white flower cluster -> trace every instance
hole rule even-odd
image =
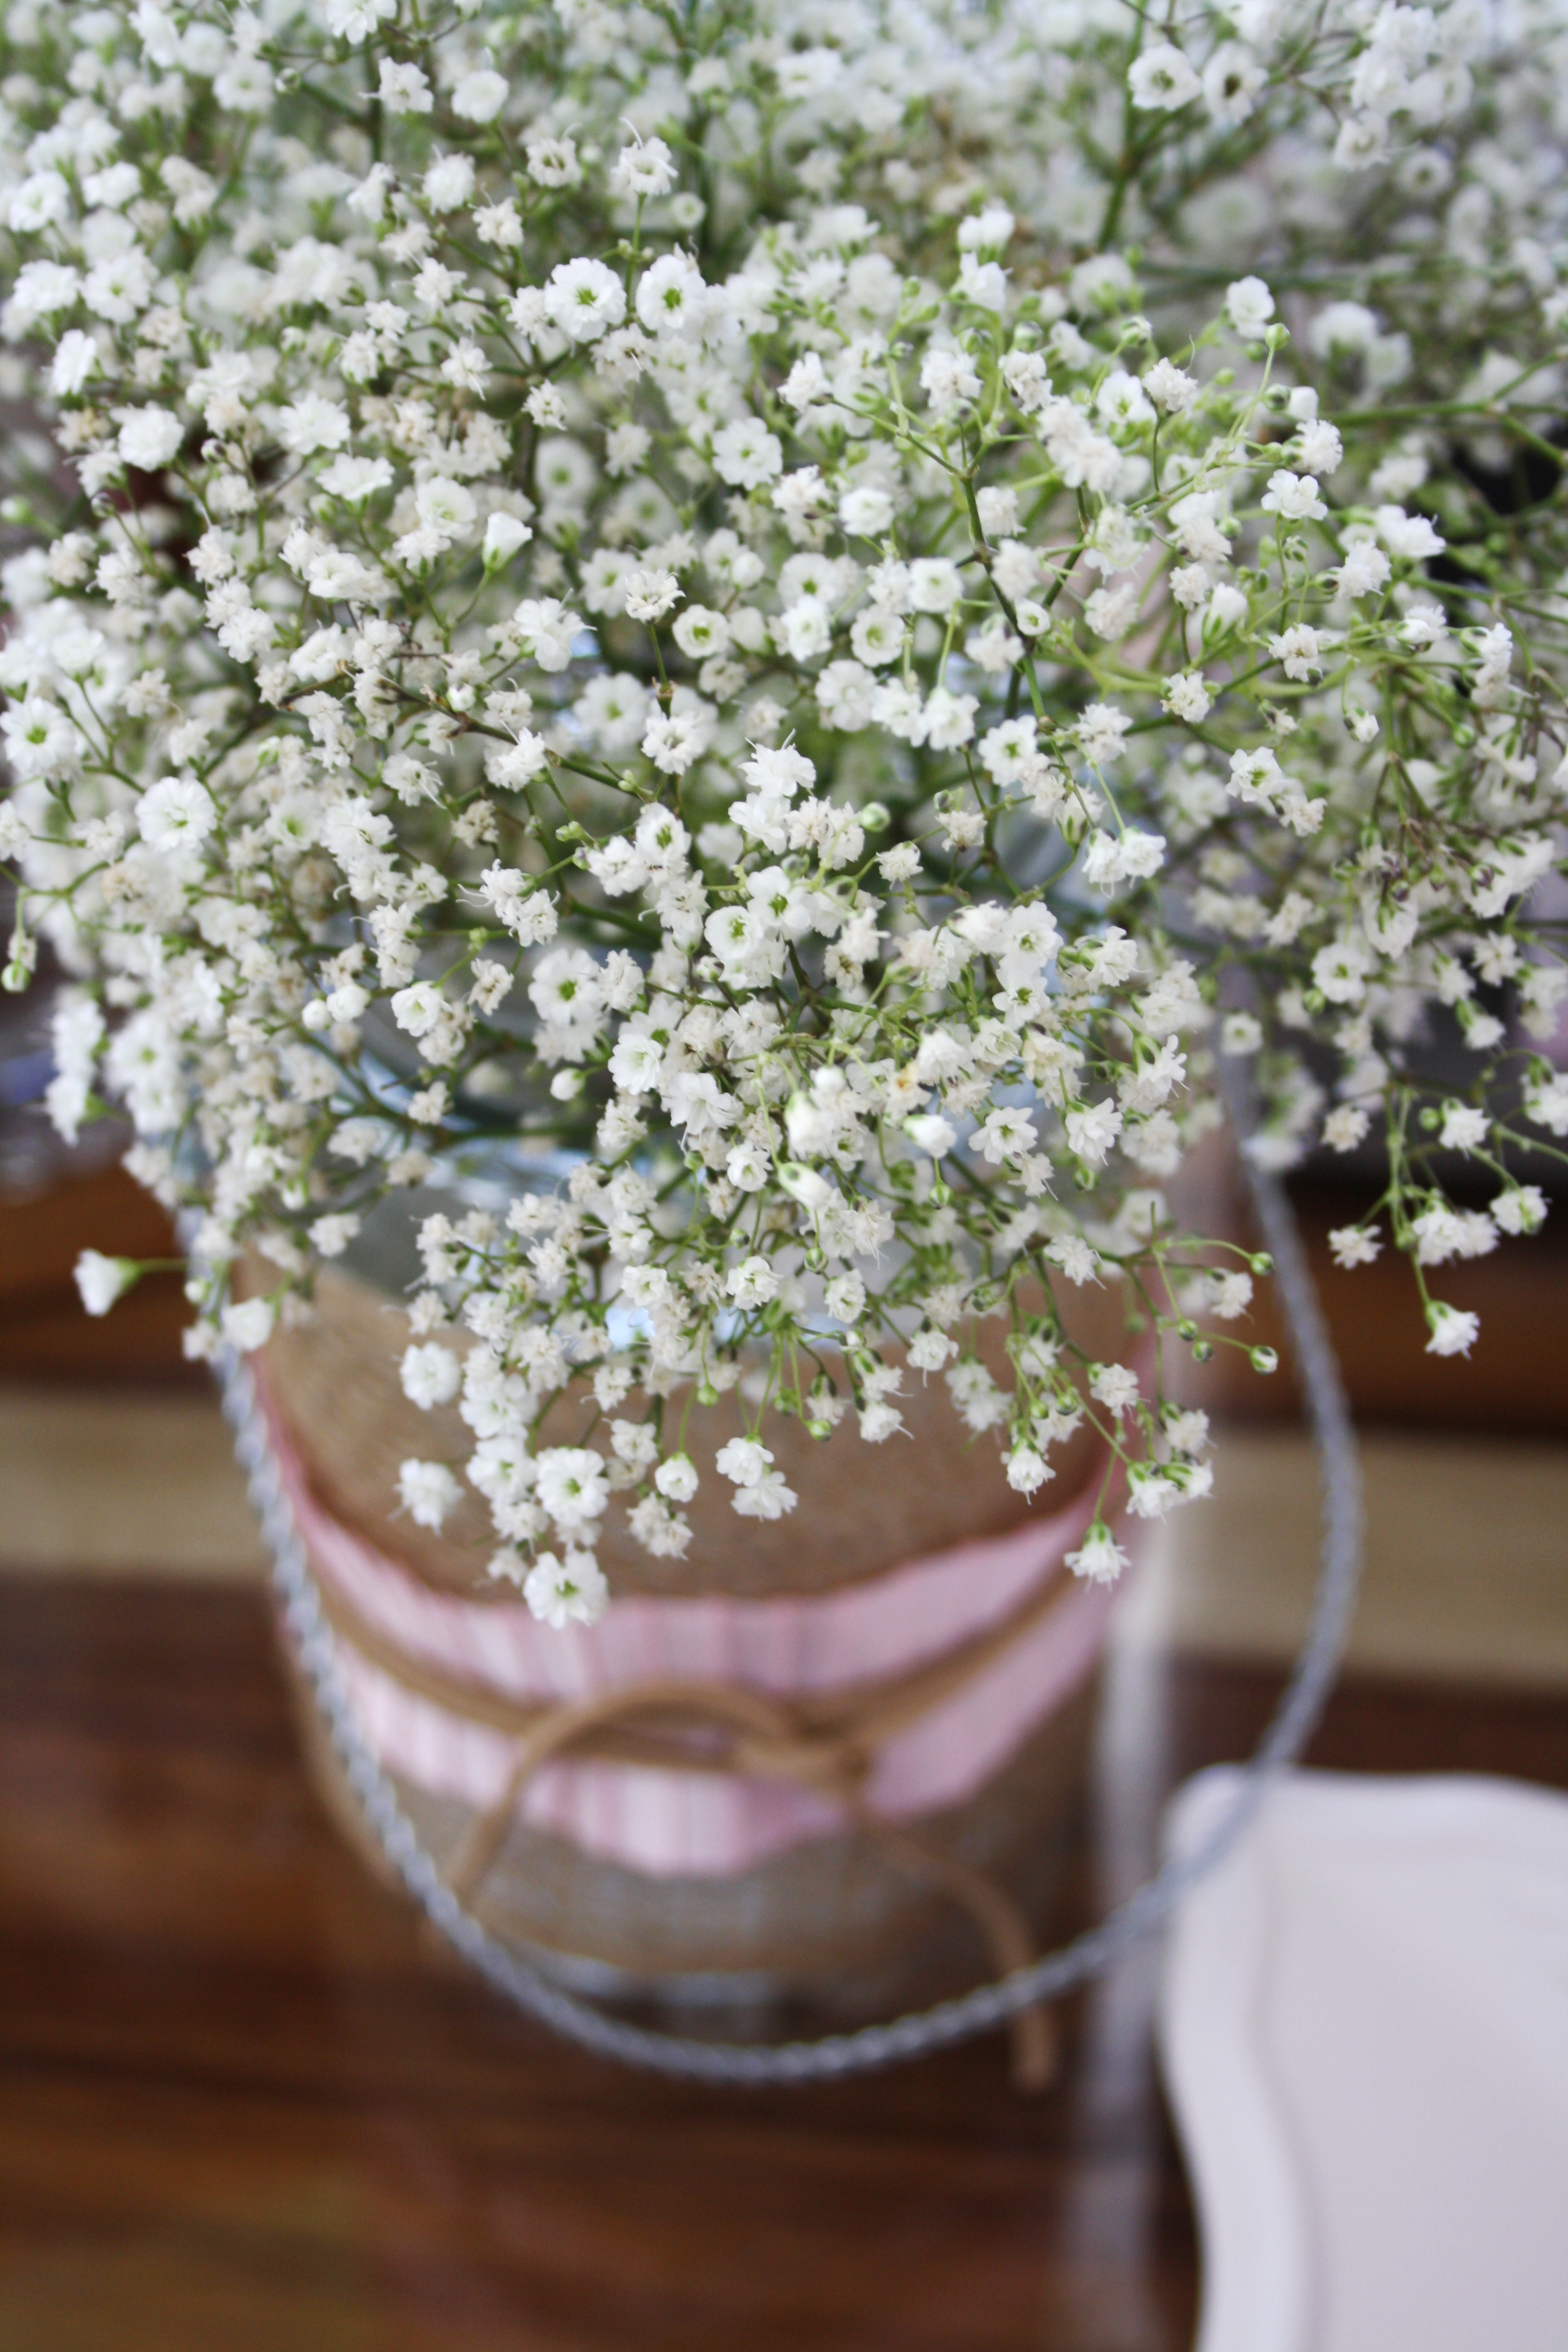
[[[12,1],[0,39],[0,213],[13,243],[3,364],[53,431],[11,448],[0,855],[19,884],[7,983],[25,985],[41,934],[67,965],[48,1108],[65,1134],[113,1099],[134,1121],[133,1172],[200,1215],[193,1350],[259,1346],[388,1190],[442,1182],[477,1142],[501,1138],[558,1170],[498,1210],[425,1216],[405,1389],[420,1406],[459,1405],[471,1456],[404,1465],[404,1507],[437,1528],[468,1481],[488,1500],[508,1573],[552,1623],[603,1605],[595,1538],[613,1507],[652,1552],[679,1557],[700,1479],[724,1481],[741,1515],[773,1520],[795,1502],[767,1442],[770,1412],[893,1438],[905,1381],[938,1377],[1026,1495],[1088,1414],[1123,1463],[1132,1510],[1150,1517],[1207,1487],[1204,1421],[1072,1346],[1050,1286],[1129,1278],[1146,1323],[1210,1350],[1251,1296],[1247,1264],[1177,1234],[1161,1187],[1216,1114],[1215,1054],[1248,1059],[1268,1108],[1257,1146],[1277,1167],[1390,1121],[1389,1221],[1418,1276],[1545,1214],[1518,1155],[1568,1134],[1568,1082],[1544,1055],[1568,982],[1547,882],[1563,848],[1564,688],[1563,24],[1547,11],[1195,6],[1159,42],[1112,9],[700,5],[687,12],[274,0],[252,9]],[[685,1448],[687,1406],[739,1388],[753,1427],[700,1465]],[[1475,1062],[1464,1097],[1422,1079],[1424,1024],[1449,1021]],[[1492,1171],[1490,1211],[1453,1206],[1435,1151]],[[566,1391],[594,1400],[584,1443],[551,1444],[542,1423]],[[278,1269],[272,1295],[232,1299],[226,1272],[251,1246]],[[101,1312],[135,1270],[94,1257],[82,1291]],[[1475,1318],[1431,1303],[1432,1349],[1468,1347]],[[1098,1521],[1074,1566],[1113,1576],[1121,1553]],[[1005,1324],[1009,1387],[976,1346],[985,1318]],[[1335,1237],[1347,1264],[1376,1250],[1371,1220]]]

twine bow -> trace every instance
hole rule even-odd
[[[337,1635],[402,1686],[453,1715],[499,1731],[515,1742],[510,1769],[498,1798],[468,1824],[444,1873],[454,1894],[472,1905],[499,1857],[524,1789],[537,1769],[571,1751],[602,1761],[783,1780],[832,1801],[901,1868],[962,1906],[980,1929],[998,1973],[1011,1976],[1037,1955],[1028,1923],[1011,1896],[985,1874],[933,1849],[876,1813],[865,1801],[864,1784],[881,1745],[963,1687],[1061,1603],[1068,1587],[1047,1579],[997,1624],[900,1675],[785,1697],[736,1684],[673,1677],[627,1684],[580,1699],[518,1699],[411,1654],[363,1616],[337,1587],[321,1579],[322,1607]],[[1042,2090],[1057,2072],[1056,2039],[1048,2011],[1035,2003],[1011,2018],[1014,2081],[1019,2089]]]

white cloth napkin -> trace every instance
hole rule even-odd
[[[1568,1798],[1522,1784],[1468,1778],[1382,1779],[1302,1772],[1281,1780],[1237,1851],[1181,1907],[1163,1958],[1161,2032],[1164,2072],[1194,2180],[1205,2268],[1197,2352],[1568,2352]],[[1177,1793],[1166,1818],[1171,1843],[1189,1851],[1235,1794],[1236,1772],[1206,1772]]]

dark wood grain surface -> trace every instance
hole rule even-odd
[[[994,2042],[854,2084],[765,2096],[693,2090],[618,2073],[550,2041],[423,1943],[401,1901],[365,1876],[321,1817],[301,1770],[261,1597],[242,1591],[16,1580],[0,1587],[0,2347],[9,2352],[1173,2352],[1191,2342],[1197,2269],[1189,2202],[1150,2062],[1151,1961],[1142,1959],[1068,2011],[1065,2079],[1043,2102],[1016,2100]],[[1254,1670],[1123,1661],[1110,1695],[1096,1805],[1075,1900],[1081,1912],[1142,1866],[1164,1789],[1196,1764],[1241,1751],[1270,1703],[1272,1678]],[[1354,1769],[1504,1770],[1568,1786],[1568,1703],[1542,1698],[1361,1682],[1336,1699],[1315,1760]]]
[[[151,1272],[101,1319],[86,1316],[72,1276],[78,1255],[85,1247],[145,1261],[170,1258],[178,1247],[166,1213],[117,1165],[105,1165],[32,1191],[0,1190],[0,1379],[18,1381],[155,1384],[201,1389],[210,1378],[205,1367],[184,1360],[181,1334],[191,1315],[177,1270]]]
[[[1302,1185],[1294,1195],[1307,1250],[1354,1409],[1360,1423],[1548,1435],[1568,1433],[1568,1354],[1542,1341],[1568,1314],[1568,1212],[1552,1215],[1537,1239],[1510,1242],[1482,1261],[1443,1267],[1435,1289],[1453,1304],[1480,1313],[1481,1336],[1468,1360],[1430,1357],[1411,1268],[1391,1249],[1373,1265],[1347,1275],[1333,1265],[1326,1235],[1369,1208],[1368,1196],[1347,1189]],[[183,1360],[180,1332],[190,1316],[177,1273],[151,1273],[103,1319],[83,1314],[71,1273],[82,1247],[144,1258],[163,1258],[177,1247],[167,1216],[117,1166],[105,1166],[26,1195],[0,1190],[0,1381],[205,1387],[205,1368]],[[1191,1397],[1227,1419],[1296,1419],[1301,1409],[1287,1340],[1268,1285],[1261,1284],[1248,1320],[1231,1328],[1249,1343],[1275,1345],[1283,1358],[1279,1376],[1260,1379],[1235,1349],[1221,1349],[1206,1370],[1183,1370]],[[1228,1178],[1184,1211],[1202,1230],[1245,1233],[1245,1217]]]

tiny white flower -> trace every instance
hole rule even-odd
[[[89,1249],[79,1254],[73,1274],[84,1307],[90,1316],[100,1317],[107,1314],[115,1302],[137,1280],[140,1269],[135,1260],[111,1256]]]
[[[50,168],[24,178],[13,190],[7,202],[7,222],[10,228],[19,235],[32,234],[65,218],[72,205],[68,184],[59,173]]]
[[[765,1259],[753,1255],[731,1270],[724,1280],[727,1295],[742,1309],[749,1310],[763,1306],[777,1297],[781,1286],[778,1275]]]
[[[765,1521],[775,1521],[794,1509],[797,1500],[796,1493],[788,1486],[780,1472],[770,1467],[754,1482],[740,1486],[732,1498],[732,1507],[738,1515]]]
[[[359,1230],[361,1221],[357,1215],[351,1213],[331,1213],[316,1219],[311,1228],[311,1240],[316,1250],[323,1258],[331,1259],[342,1255]]]
[[[1479,1148],[1489,1131],[1490,1123],[1485,1113],[1478,1108],[1451,1100],[1444,1104],[1439,1142],[1442,1148],[1468,1153]]]
[[[1275,299],[1266,282],[1253,275],[1231,283],[1227,289],[1226,299],[1226,311],[1237,332],[1248,340],[1261,335],[1275,310]]]
[[[438,212],[452,211],[467,204],[473,192],[476,182],[476,171],[472,159],[461,154],[439,156],[426,171],[421,184],[421,191],[426,204]]]
[[[1379,535],[1393,557],[1418,562],[1443,551],[1447,543],[1425,515],[1409,516],[1402,507],[1387,504],[1375,509],[1373,520]]]
[[[747,417],[727,424],[714,436],[712,446],[713,462],[721,480],[733,487],[753,489],[777,478],[783,467],[782,444],[759,421]]]
[[[461,1366],[456,1352],[437,1342],[412,1345],[405,1351],[400,1369],[403,1392],[423,1411],[448,1402],[457,1395],[461,1381]]]
[[[1174,1480],[1143,1464],[1132,1465],[1128,1477],[1128,1507],[1133,1516],[1145,1520],[1163,1518],[1173,1505],[1182,1500],[1182,1490]]]
[[[1223,42],[1210,56],[1202,76],[1203,92],[1212,119],[1223,127],[1231,127],[1247,120],[1254,111],[1260,92],[1266,88],[1269,76],[1261,61],[1243,42]]]
[[[376,492],[391,486],[394,475],[390,464],[384,459],[358,458],[345,455],[335,459],[320,476],[320,487],[331,495],[351,504],[360,504]]]
[[[1055,1474],[1036,1446],[1021,1442],[1012,1449],[1006,1463],[1007,1484],[1016,1491],[1032,1496],[1042,1486],[1054,1477]]]
[[[1296,680],[1307,680],[1313,671],[1322,670],[1321,648],[1324,641],[1320,632],[1310,625],[1298,624],[1268,638],[1268,651],[1281,665],[1287,677]]]
[[[398,0],[325,0],[325,12],[328,29],[334,37],[345,38],[355,44],[362,42],[374,30],[378,23],[395,18]]]
[[[1321,520],[1328,515],[1328,508],[1320,496],[1317,479],[1310,474],[1297,476],[1279,468],[1270,475],[1267,490],[1260,503],[1265,510],[1278,513],[1283,520]]]
[[[583,175],[574,138],[535,127],[528,135],[525,145],[528,176],[538,185],[549,187],[576,186]]]
[[[659,197],[668,193],[677,177],[674,157],[663,139],[656,137],[622,148],[610,174],[611,185],[616,192],[636,198]]]
[[[1443,1301],[1429,1302],[1426,1312],[1430,1335],[1426,1351],[1443,1357],[1462,1354],[1467,1356],[1479,1336],[1479,1318],[1475,1312],[1457,1309]]]
[[[608,1586],[595,1555],[584,1549],[568,1549],[563,1558],[549,1550],[539,1555],[523,1581],[523,1596],[533,1616],[557,1632],[573,1623],[592,1624],[602,1616],[609,1600]]]
[[[1183,52],[1167,41],[1155,42],[1139,55],[1128,73],[1128,85],[1133,106],[1145,110],[1177,111],[1203,93],[1203,82]]]
[[[122,461],[142,471],[154,472],[169,464],[178,453],[184,437],[184,428],[177,415],[153,403],[141,407],[115,411],[119,427],[117,448]]]
[[[601,1455],[588,1448],[555,1447],[541,1453],[537,1460],[536,1491],[542,1507],[563,1534],[579,1532],[588,1528],[603,1515],[608,1497],[605,1465]]]
[[[1343,562],[1334,575],[1341,589],[1347,596],[1359,597],[1377,593],[1386,584],[1392,573],[1388,556],[1369,540],[1363,540],[1349,547]]]
[[[648,624],[656,622],[667,615],[681,598],[682,593],[674,573],[665,569],[638,567],[626,575],[622,587],[625,608],[630,618]]]
[[[1140,1391],[1137,1375],[1128,1367],[1114,1363],[1095,1366],[1090,1380],[1090,1393],[1119,1418],[1137,1401]]]
[[[847,533],[871,539],[878,538],[889,530],[894,519],[895,508],[893,499],[885,489],[868,486],[851,488],[841,495],[838,504],[838,517]]]
[[[544,289],[544,308],[552,324],[575,342],[594,341],[625,320],[626,297],[620,278],[601,261],[585,257],[556,265]]]
[[[1074,1575],[1087,1581],[1103,1584],[1114,1583],[1130,1564],[1128,1555],[1106,1526],[1097,1521],[1089,1530],[1081,1546],[1067,1554],[1067,1565]]]
[[[679,1505],[688,1502],[696,1495],[700,1483],[699,1474],[688,1455],[679,1454],[666,1458],[654,1472],[653,1482],[656,1488],[669,1502]]]
[[[708,308],[708,291],[698,268],[682,253],[662,255],[645,270],[637,289],[636,308],[637,318],[649,332],[661,337],[689,335],[700,330]]]
[[[738,1437],[729,1440],[716,1455],[715,1465],[721,1475],[740,1488],[753,1488],[759,1486],[773,1461],[772,1452],[754,1440]]]
[[[1167,682],[1163,697],[1164,705],[1175,717],[1190,723],[1195,723],[1206,717],[1211,708],[1211,699],[1205,680],[1199,673],[1188,672],[1177,676]]]
[[[279,433],[285,447],[297,456],[308,455],[317,449],[340,449],[350,437],[352,427],[348,412],[338,403],[321,394],[306,393],[289,404],[279,415]]]
[[[531,526],[508,512],[495,511],[488,517],[482,547],[482,559],[487,571],[496,570],[508,562],[532,536]]]
[[[264,1297],[252,1297],[224,1306],[219,1319],[224,1340],[239,1352],[251,1352],[264,1345],[271,1335],[276,1318],[276,1308],[273,1302]]]
[[[395,992],[391,999],[391,1009],[396,1024],[417,1040],[428,1036],[440,1020],[445,1005],[444,995],[439,982],[427,981],[414,983]]]
[[[1226,1055],[1240,1056],[1258,1052],[1265,1039],[1261,1024],[1254,1015],[1247,1013],[1234,1013],[1226,1016],[1222,1022],[1220,1031],[1220,1051]]]
[[[851,1273],[830,1281],[825,1287],[824,1299],[828,1313],[847,1325],[852,1325],[859,1319],[865,1308],[867,1295],[865,1283],[858,1275]]]
[[[480,123],[490,122],[499,115],[508,97],[508,85],[503,76],[490,69],[480,68],[467,75],[458,82],[452,94],[453,111],[462,119]]]
[[[1034,1150],[1038,1136],[1030,1115],[1020,1107],[1003,1106],[993,1109],[984,1123],[970,1139],[970,1149],[994,1165],[1022,1156]]]
[[[428,79],[417,63],[399,63],[384,58],[380,64],[377,97],[382,106],[393,114],[424,114],[431,111],[434,101]]]
[[[188,776],[166,777],[143,793],[136,807],[138,830],[151,847],[166,855],[199,847],[216,825],[217,811],[209,792],[197,779]]]
[[[726,1180],[743,1192],[758,1192],[764,1189],[768,1181],[771,1164],[767,1154],[754,1142],[745,1141],[731,1148],[725,1161]]]
[[[1533,1234],[1539,1231],[1546,1217],[1548,1205],[1545,1196],[1540,1188],[1532,1185],[1512,1185],[1491,1202],[1489,1213],[1494,1223],[1501,1231],[1514,1235]]]
[[[89,378],[100,369],[100,354],[95,338],[80,330],[71,329],[67,331],[57,344],[50,372],[50,387],[58,396],[69,397],[80,392]]]
[[[922,1113],[905,1120],[905,1130],[919,1150],[933,1159],[938,1159],[953,1149],[958,1139],[957,1129],[948,1118],[938,1114]]]
[[[1360,1105],[1340,1105],[1324,1119],[1321,1139],[1326,1148],[1343,1153],[1356,1150],[1370,1131],[1371,1122],[1368,1112]]]
[[[1064,1123],[1069,1149],[1090,1167],[1102,1165],[1122,1127],[1121,1114],[1110,1101],[1101,1102],[1068,1111]]]

